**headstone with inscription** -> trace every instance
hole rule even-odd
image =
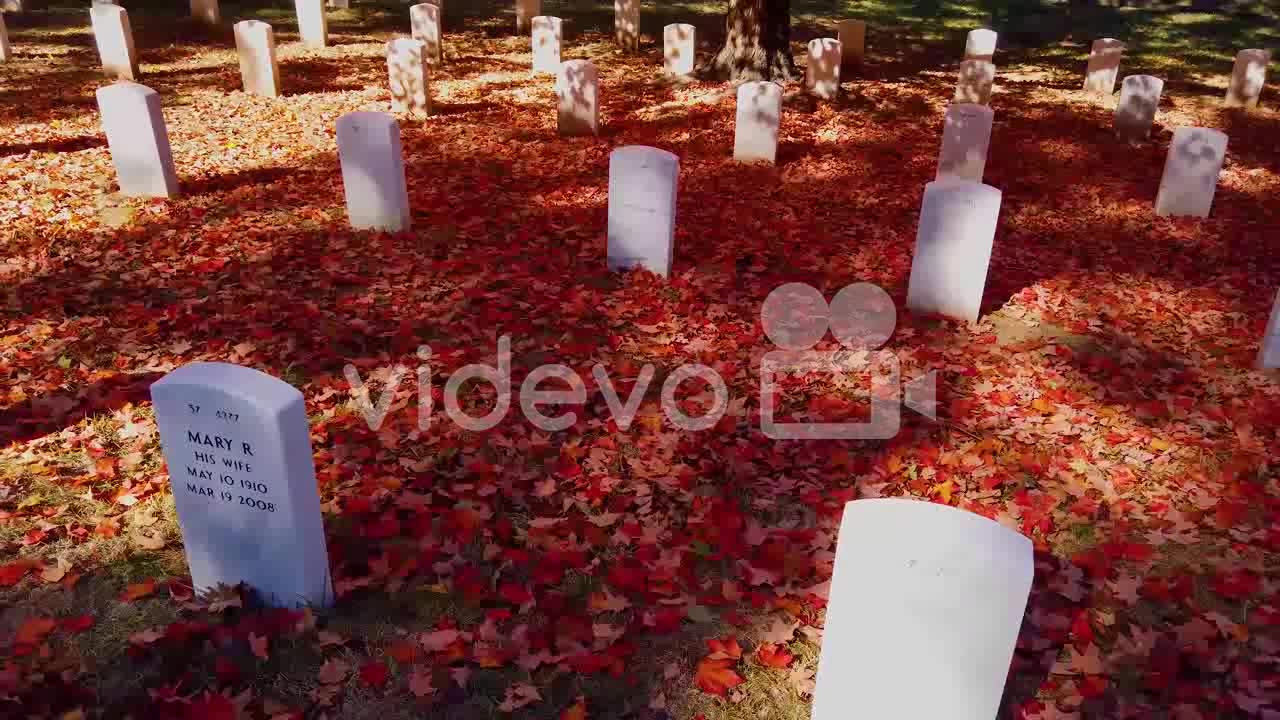
[[[754,81],[741,84],[738,89],[735,128],[734,160],[741,162],[762,162],[774,163],[776,159],[782,105],[783,87],[777,83],[770,81]]]
[[[139,67],[129,17],[125,8],[110,3],[94,2],[91,7],[91,24],[102,67],[107,74],[120,79],[136,80],[139,75]]]
[[[587,60],[571,60],[560,64],[554,88],[557,96],[557,116],[559,133],[566,136],[589,135],[598,135],[600,130],[599,109],[599,81],[598,72],[594,64]]]
[[[101,116],[101,122],[117,177],[121,193],[128,196],[171,198],[178,193],[177,177],[166,126],[161,109],[160,96],[155,90],[131,81],[123,80],[96,90],[96,97]]]
[[[669,274],[673,256],[679,160],[674,154],[649,146],[623,146],[611,152],[609,162],[607,251],[608,269],[613,270],[644,268],[664,277]]]
[[[412,225],[399,126],[395,118],[385,113],[360,111],[345,114],[338,119],[336,125],[337,144],[349,220],[353,228],[399,232],[409,230]]]
[[[947,177],[927,184],[925,188],[908,285],[907,307],[915,312],[938,315],[971,322],[977,322],[989,267],[1002,197],[1001,190],[978,182]]]
[[[1155,204],[1156,215],[1209,217],[1220,173],[1225,160],[1228,137],[1225,133],[1214,129],[1197,127],[1178,127],[1173,132]]]
[[[666,72],[675,75],[690,75],[694,72],[696,57],[696,29],[694,25],[683,23],[667,24],[664,28],[664,68]]]
[[[258,592],[263,601],[276,606],[329,605],[333,595],[304,398],[296,387],[248,367],[218,362],[196,362],[176,369],[151,386],[151,394],[194,587],[202,592],[221,584],[245,583]]]
[[[1121,87],[1120,97],[1114,117],[1114,124],[1119,138],[1132,142],[1146,139],[1149,135],[1156,116],[1163,88],[1163,80],[1154,76],[1142,75],[1131,75],[1124,78]]]

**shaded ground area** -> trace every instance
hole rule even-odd
[[[1181,5],[796,3],[796,51],[845,12],[869,18],[869,64],[832,104],[787,91],[777,168],[731,164],[734,107],[731,87],[661,78],[660,26],[670,19],[698,24],[702,56],[714,50],[718,4],[645,5],[643,53],[622,57],[609,42],[609,5],[547,2],[570,22],[564,58],[590,57],[602,71],[602,138],[557,137],[551,79],[529,77],[529,50],[506,6],[447,2],[446,65],[431,77],[435,116],[401,123],[415,231],[393,236],[347,230],[333,128],[341,113],[388,108],[383,42],[408,28],[404,6],[387,2],[331,14],[334,48],[298,48],[289,6],[222,6],[225,20],[256,15],[276,25],[286,97],[271,101],[242,95],[231,38],[131,4],[146,83],[160,91],[184,195],[171,203],[120,198],[97,121],[95,57],[80,6],[6,18],[18,57],[0,75],[0,373],[0,704],[29,713],[210,718],[240,706],[249,717],[511,717],[607,717],[806,718],[840,509],[849,498],[910,495],[967,508],[1015,526],[1037,542],[1037,578],[1004,705],[1015,718],[1264,717],[1274,714],[1280,493],[1275,475],[1280,383],[1251,367],[1280,275],[1280,157],[1274,89],[1253,114],[1218,108],[1235,47],[1275,45],[1275,11],[1243,3],[1199,13]],[[934,176],[937,145],[966,29],[991,19],[1003,36],[987,182],[1005,193],[980,325],[967,326],[901,313],[891,348],[908,378],[939,371],[940,421],[910,417],[896,439],[874,443],[773,443],[759,433],[760,304],[774,286],[800,280],[831,295],[853,281],[877,282],[903,305],[921,189]],[[306,394],[339,604],[316,614],[260,613],[232,592],[198,602],[186,596],[181,542],[146,390],[166,370],[202,358],[242,363],[286,379]],[[498,334],[512,336],[515,386],[539,363],[564,362],[591,390],[571,429],[546,436],[514,412],[494,431],[468,434],[437,415],[428,430],[417,430],[418,392],[406,379],[382,428],[367,427],[341,373],[350,362],[378,387],[394,364],[419,368],[418,346],[430,344],[433,396],[460,365],[493,361]],[[609,275],[604,266],[608,151],[622,144],[653,144],[682,158],[673,278]],[[1079,93],[1085,47],[1099,34],[1135,39],[1122,73],[1153,70],[1168,81],[1151,143],[1123,146],[1112,135],[1113,101]],[[1230,136],[1227,161],[1209,220],[1155,218],[1151,210],[1172,126],[1220,127]],[[674,367],[695,361],[717,369],[731,391],[730,411],[711,431],[680,432],[660,414],[657,390]],[[788,383],[781,407],[789,420],[861,418],[864,379],[822,377]],[[637,421],[619,429],[590,375],[599,362],[625,396],[646,362],[658,369]],[[706,640],[734,636],[745,650],[724,675],[708,677]],[[703,387],[687,382],[679,394],[691,414],[709,404]],[[484,385],[465,396],[477,414],[494,400]]]

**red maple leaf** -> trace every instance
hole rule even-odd
[[[381,689],[385,687],[389,679],[390,675],[387,665],[380,661],[373,661],[362,666],[359,671],[359,675],[362,681],[369,686],[377,689]]]
[[[761,644],[757,650],[756,655],[756,659],[763,666],[779,669],[786,669],[794,659],[794,656],[787,650],[785,646],[772,644]]]

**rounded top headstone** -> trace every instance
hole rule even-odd
[[[304,401],[302,393],[289,383],[255,369],[225,362],[193,362],[176,369],[151,385],[151,393],[171,391],[193,386],[215,388],[225,394],[242,400],[267,412]]]
[[[655,166],[678,166],[678,157],[671,152],[648,146],[632,145],[615,148],[610,154],[610,162],[615,161],[636,164],[642,167]]]
[[[95,93],[99,100],[121,98],[144,99],[153,95],[158,95],[157,91],[139,83],[128,80],[119,80],[111,84],[98,88]]]

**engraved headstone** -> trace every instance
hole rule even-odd
[[[994,113],[989,106],[969,103],[955,103],[948,107],[944,121],[944,128],[939,157],[936,179],[942,179],[949,176],[979,182],[983,179],[992,129]]]
[[[1218,130],[1196,127],[1180,127],[1174,129],[1156,200],[1155,209],[1157,215],[1208,217],[1215,194],[1218,178],[1224,161],[1228,138],[1226,134]]]
[[[779,84],[768,81],[745,82],[738,87],[735,129],[734,160],[741,162],[763,161],[774,164],[776,158],[782,103],[783,88]]]
[[[430,100],[429,77],[426,54],[426,45],[420,40],[409,38],[398,38],[387,42],[386,52],[392,112],[404,112],[419,116],[426,116],[430,114]]]
[[[1111,95],[1114,90],[1125,46],[1121,41],[1110,38],[1103,38],[1094,41],[1089,55],[1084,86],[1084,91],[1105,95]]]
[[[989,103],[992,91],[996,70],[995,66],[990,60],[974,59],[965,59],[960,65],[956,90],[953,101],[957,103],[968,103],[984,105]]]
[[[812,720],[845,720],[851,718],[946,718],[950,720],[991,720],[997,716],[1034,576],[1034,548],[1029,538],[975,513],[931,502],[896,498],[856,500],[846,504],[838,538],[812,706]],[[928,692],[921,692],[917,685],[921,677],[931,678]]]
[[[638,51],[640,38],[640,0],[614,0],[615,16],[615,38],[619,46],[626,52],[633,52]]]
[[[269,24],[258,20],[245,20],[235,24],[233,28],[237,49],[244,92],[267,97],[279,97],[281,93],[281,85],[273,29]]]
[[[666,72],[676,75],[689,75],[693,73],[696,59],[695,26],[683,23],[666,25],[664,29],[664,68]]]
[[[323,0],[295,0],[295,8],[301,41],[306,47],[315,49],[327,47],[328,42],[328,32],[327,21]]]
[[[354,229],[373,229],[397,232],[410,230],[411,220],[399,127],[394,117],[384,113],[363,111],[345,114],[337,120],[337,144],[349,221]]]
[[[120,81],[96,90],[96,96],[111,158],[116,171],[121,193],[131,196],[169,198],[175,196],[178,190],[176,175],[167,130],[162,113],[159,94],[150,88],[130,81]]]
[[[1000,190],[978,182],[947,178],[928,183],[925,188],[909,281],[907,307],[914,311],[974,322],[978,319],[999,213],[1002,195]]]
[[[333,595],[304,398],[297,388],[257,370],[227,363],[197,362],[176,369],[150,387],[164,457],[168,468],[193,585],[198,592],[243,582],[254,589],[263,601],[276,606],[329,605]]]
[[[428,65],[442,65],[443,51],[441,15],[441,9],[439,5],[431,3],[422,3],[410,7],[411,32],[413,39],[423,42]]]
[[[844,20],[837,23],[838,38],[841,44],[842,60],[843,67],[850,69],[860,68],[864,62],[865,48],[866,22],[859,20]]]
[[[94,2],[91,7],[91,24],[102,67],[106,73],[120,79],[135,80],[139,75],[139,69],[130,22],[127,11],[122,7],[110,3]]]
[[[1270,62],[1271,52],[1261,49],[1246,49],[1237,54],[1224,103],[1228,107],[1240,107],[1253,108],[1257,106],[1263,88],[1265,84],[1267,66]]]
[[[561,65],[562,20],[558,17],[544,16],[533,17],[531,34],[532,52],[532,69],[534,74],[558,74]]]
[[[562,63],[557,74],[556,83],[558,130],[561,135],[598,135],[600,127],[599,114],[599,84],[597,68],[588,60],[573,60]]]
[[[611,151],[609,163],[607,262],[609,270],[644,268],[664,277],[669,274],[673,256],[679,161],[675,155],[659,149],[645,146],[624,146]]]
[[[808,61],[805,77],[805,87],[808,92],[825,99],[835,98],[839,92],[841,78],[840,73],[842,52],[841,41],[831,38],[817,38],[808,43]]]
[[[1124,78],[1114,120],[1117,135],[1122,139],[1129,141],[1143,140],[1149,137],[1161,96],[1164,80],[1149,75],[1131,75]]]

